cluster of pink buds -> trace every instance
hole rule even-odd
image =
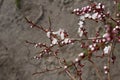
[[[86,37],[87,33],[85,27],[84,29],[85,19],[91,19],[96,21],[101,20],[101,21],[105,21],[105,17],[108,17],[109,16],[109,12],[108,11],[105,15],[104,11],[105,7],[102,3],[92,3],[91,5],[83,7],[84,8],[78,9],[80,8],[74,9],[72,13],[80,17],[80,20],[78,24],[79,25],[78,32],[78,33],[81,38],[84,34]]]
[[[72,13],[77,14],[75,15],[80,16],[80,19],[84,21],[85,19],[86,18],[87,18],[95,20],[99,19],[102,20],[104,19],[106,15],[103,13],[105,6],[101,3],[96,4],[98,3],[93,3],[89,6],[83,7],[82,9],[76,8],[78,9],[74,9]]]
[[[106,31],[104,35],[103,36],[107,41],[111,41],[115,40],[119,42],[120,32],[120,26],[115,26],[114,28],[110,25],[105,25],[106,30],[105,28]]]

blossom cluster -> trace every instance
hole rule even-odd
[[[48,31],[47,33],[47,37],[50,38],[52,43],[51,44],[51,45],[58,44],[59,41],[61,42],[59,44],[68,44],[72,42],[70,38],[68,38],[68,33],[66,32],[64,31],[66,30],[60,29],[59,30],[55,32],[51,31],[52,32]]]
[[[78,32],[80,39],[83,36],[85,36],[89,33],[86,30],[85,24],[85,20],[88,19],[93,20],[97,22],[99,21],[103,22],[105,26],[103,27],[104,29],[104,35],[102,32],[102,34],[98,31],[95,32],[96,36],[92,39],[91,38],[91,43],[89,44],[87,44],[88,42],[81,43],[81,48],[85,49],[86,51],[83,52],[79,54],[79,55],[81,54],[83,58],[84,56],[85,58],[85,56],[86,53],[91,55],[88,55],[90,59],[91,57],[92,56],[94,52],[98,52],[98,51],[102,50],[103,54],[102,52],[103,57],[105,55],[110,55],[111,50],[112,52],[112,47],[111,43],[117,42],[118,44],[120,41],[120,21],[118,20],[113,19],[110,14],[109,11],[105,12],[105,5],[104,5],[101,3],[97,3],[95,2],[88,6],[86,6],[80,9],[79,8],[75,9],[74,9],[72,13],[78,16],[80,21],[78,22],[79,28],[78,27]],[[115,25],[112,25],[108,23],[106,23],[107,19],[111,19]],[[105,73],[106,74],[110,73],[109,72],[108,67],[106,66],[104,67]],[[79,61],[77,57],[75,60],[75,61]],[[111,59],[111,63],[112,61],[114,62],[112,57]],[[118,16],[119,16],[118,12],[117,15]],[[89,39],[88,36],[87,39]],[[115,58],[114,59],[115,61]]]
[[[105,22],[106,20],[106,18],[111,18],[109,12],[105,13],[105,5],[104,5],[101,3],[97,3],[95,2],[88,6],[86,6],[80,9],[79,8],[75,9],[74,9],[72,13],[78,16],[79,16],[80,20],[78,23],[79,26],[78,31],[79,36],[81,37],[85,35],[86,36],[88,32],[86,31],[85,26],[85,20],[88,19],[94,20],[98,22],[98,21],[102,21]],[[100,36],[101,34],[97,31],[96,32],[97,36],[96,34],[96,38],[93,39],[93,44],[91,45],[88,46],[90,47],[84,47],[91,50],[89,51],[93,51],[92,52],[97,50],[101,47],[103,46],[99,46],[99,44],[103,44],[106,45],[110,42],[114,41],[114,40],[118,42],[120,41],[120,22],[118,21],[117,20],[117,25],[115,26],[111,26],[110,24],[106,24],[106,22],[104,28],[105,28],[105,32],[106,33],[102,34],[104,36]],[[111,49],[109,45],[107,46],[105,46],[103,50],[104,52],[105,53],[109,53],[107,52]]]

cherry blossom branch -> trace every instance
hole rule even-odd
[[[39,26],[35,24],[26,17],[25,16],[25,20],[30,24],[31,24],[31,28],[35,27],[45,32],[48,31],[46,30],[41,26]]]
[[[111,56],[113,53],[115,46],[116,42],[114,40],[113,43],[111,45],[111,50],[109,51],[108,58],[108,65],[107,63],[108,67],[108,80],[111,80],[110,69],[111,57]]]
[[[78,77],[80,79],[78,80],[82,80],[81,76],[82,74],[82,70],[81,70],[84,66],[85,65],[80,63],[84,60],[88,60],[92,64],[95,69],[97,75],[100,80],[103,80],[101,74],[102,74],[95,62],[93,61],[92,60],[93,57],[97,58],[99,57],[103,59],[105,57],[107,57],[107,65],[104,66],[104,71],[106,75],[107,73],[107,79],[110,80],[111,80],[110,70],[110,66],[111,62],[114,63],[116,58],[114,54],[113,53],[115,46],[116,43],[120,43],[120,22],[118,17],[118,20],[117,20],[111,16],[109,12],[106,13],[105,10],[105,5],[101,3],[92,2],[90,1],[91,4],[80,9],[79,8],[75,9],[74,9],[72,13],[78,16],[80,19],[78,23],[79,26],[78,31],[79,38],[73,38],[69,37],[69,35],[66,31],[66,30],[60,28],[58,31],[53,31],[51,27],[52,24],[49,16],[49,25],[48,29],[46,29],[42,26],[41,25],[39,26],[35,24],[27,18],[25,16],[26,21],[32,26],[29,27],[34,28],[34,27],[41,30],[45,32],[45,34],[48,38],[50,40],[50,44],[42,43],[31,42],[27,40],[26,39],[26,43],[31,44],[35,46],[35,48],[39,47],[41,50],[38,55],[33,58],[38,59],[40,59],[45,57],[46,54],[48,57],[52,57],[51,56],[56,59],[57,59],[59,67],[54,67],[56,68],[50,69],[46,68],[44,71],[32,73],[34,74],[32,75],[44,73],[52,71],[55,71],[59,69],[62,71],[60,72],[65,72],[69,77],[69,78],[73,80],[77,80]],[[83,51],[77,54],[79,55],[75,58],[76,59],[71,61],[70,60],[71,64],[68,64],[67,60],[62,57],[59,57],[60,52],[59,52],[62,47],[65,46],[69,46],[70,44],[75,45],[75,42],[79,42],[80,46],[80,50],[81,48]],[[97,22],[100,21],[103,23],[104,23],[103,29],[104,34],[101,34],[101,32],[99,30],[95,31],[95,35],[94,37],[90,37],[88,36],[89,32],[87,30],[85,24],[85,20],[87,19],[92,20]],[[113,25],[112,25],[109,23],[106,22],[109,20],[110,20],[115,24]],[[75,68],[73,72],[75,72],[76,73],[72,74],[71,69],[72,67]],[[102,52],[102,55],[97,55],[96,53]]]

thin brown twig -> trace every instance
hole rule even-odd
[[[25,20],[30,24],[31,24],[32,27],[35,27],[45,32],[46,32],[48,31],[41,26],[42,25],[39,26],[35,24],[26,17],[25,16]]]
[[[43,71],[39,72],[36,72],[31,75],[34,75],[44,73],[57,70],[62,68],[63,67],[60,67],[52,69],[47,69]]]
[[[109,51],[108,58],[108,64],[107,62],[109,71],[107,76],[108,78],[108,80],[111,80],[110,69],[110,64],[111,56],[113,53],[115,46],[116,42],[114,40],[113,43],[111,45],[111,50]]]
[[[99,70],[97,65],[91,60],[89,60],[93,65],[93,67],[95,68],[96,72],[97,76],[98,74],[99,80],[102,80],[102,77]]]
[[[55,54],[54,55],[57,60],[58,60],[60,67],[62,67],[70,78],[72,79],[70,80],[76,80],[74,76],[69,72],[70,71],[64,68],[65,65],[62,65],[62,59],[60,58]]]
[[[50,16],[49,18],[49,30],[51,31],[52,30],[51,25],[52,25]]]

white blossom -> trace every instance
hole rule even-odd
[[[89,8],[91,6],[86,6],[86,8]]]
[[[79,34],[80,37],[82,37],[83,33],[82,29]]]
[[[78,62],[80,60],[77,58],[76,57],[75,62]]]
[[[89,8],[88,11],[91,11],[93,9]]]
[[[33,28],[32,24],[30,27],[31,28]]]
[[[77,8],[76,11],[79,11],[79,8]]]
[[[60,35],[61,39],[64,39],[64,32],[61,32]]]
[[[114,27],[116,28],[120,28],[119,26]]]
[[[92,48],[93,46],[94,45],[89,45],[89,48]]]
[[[60,36],[61,39],[64,39],[65,34],[64,36],[64,30],[60,28],[58,31],[52,33],[57,35]]]
[[[105,71],[108,67],[106,66],[104,66]]]
[[[98,14],[99,13],[96,13],[92,14],[92,19],[96,19]]]
[[[87,17],[90,19],[93,17],[91,15]]]
[[[80,22],[77,24],[82,25],[85,23],[83,21],[78,21]]]
[[[97,44],[95,43],[93,45],[95,48]]]
[[[64,66],[64,69],[68,68],[66,67],[68,66]]]
[[[36,56],[32,57],[35,59],[38,57]]]
[[[97,4],[100,6],[103,4],[99,3]]]
[[[101,17],[100,13],[97,17],[100,18],[101,18]]]
[[[103,38],[102,41],[105,42],[107,40]]]
[[[87,12],[84,16],[86,17],[84,18],[87,18],[91,15],[88,13]]]
[[[66,38],[60,43],[64,44],[62,43],[68,44],[66,43],[71,43],[71,42],[70,38]]]
[[[99,4],[95,7],[98,9],[102,8],[101,7],[101,5],[103,9],[104,7],[105,6],[100,3],[97,3]]]
[[[52,39],[52,44],[58,44],[58,40],[55,38]]]
[[[84,55],[83,51],[82,53],[78,54],[79,57],[83,57]]]
[[[110,44],[109,46],[105,46],[105,48],[103,50],[105,54],[108,54],[111,48]]]
[[[108,71],[104,71],[105,74],[108,74]]]
[[[103,10],[105,7],[103,4],[102,6]]]
[[[80,15],[80,20],[84,20],[83,21],[85,20],[85,16],[83,14],[81,17]]]
[[[96,49],[93,47],[92,46],[91,51],[94,51]]]
[[[93,51],[95,50],[94,45],[89,45],[90,50]]]
[[[98,43],[99,41],[97,38],[96,42]]]
[[[50,33],[52,32],[48,31],[47,33],[47,37],[50,38]]]
[[[100,9],[100,5],[97,5],[96,8],[99,9]]]
[[[70,42],[69,41],[69,38],[65,38],[64,41],[66,43]]]
[[[38,44],[34,44],[36,45],[33,47],[37,48],[38,46]]]
[[[60,35],[60,33],[64,31],[64,30],[60,28],[58,31],[52,33],[55,34]]]
[[[80,26],[78,29],[79,36],[82,37],[83,35],[83,30],[81,30]]]
[[[78,24],[80,28],[82,28],[84,23],[83,21],[79,21],[79,23]]]
[[[76,12],[78,10],[74,9],[73,12]]]

